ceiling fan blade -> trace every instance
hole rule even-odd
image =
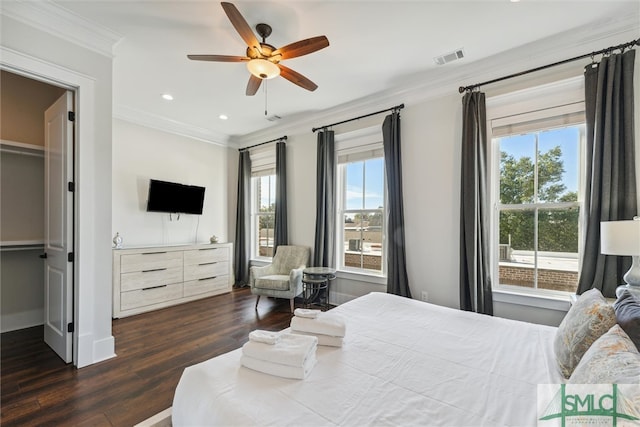
[[[318,86],[310,80],[304,76],[297,72],[287,67],[280,64],[277,64],[281,71],[281,76],[293,83],[301,87],[310,91],[314,91]]]
[[[220,55],[187,55],[188,58],[192,60],[206,61],[225,62],[245,62],[251,59],[247,57],[238,56]]]
[[[326,36],[319,36],[310,38],[295,42],[275,50],[271,56],[281,55],[281,60],[293,58],[309,54],[329,46],[329,42]]]
[[[255,75],[250,75],[246,90],[246,94],[247,96],[251,96],[255,95],[261,84],[262,80],[262,79],[259,78],[254,76]]]
[[[261,51],[261,46],[253,31],[239,11],[232,3],[226,2],[220,2],[223,8],[230,21],[236,30],[248,46]]]

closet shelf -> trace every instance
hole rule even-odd
[[[0,151],[4,153],[11,153],[15,154],[33,156],[40,157],[44,157],[44,147],[38,145],[30,144],[7,140],[0,140]]]
[[[0,241],[0,251],[11,251],[34,250],[44,250],[44,240],[25,240],[23,241]]]

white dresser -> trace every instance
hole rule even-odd
[[[113,250],[113,317],[118,318],[145,312],[223,293],[229,292],[233,284],[233,247],[230,242],[220,244],[207,244],[127,248]]]

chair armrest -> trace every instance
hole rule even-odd
[[[298,268],[294,269],[291,270],[290,275],[290,283],[293,285],[292,288],[302,282],[303,270],[307,267],[304,265]]]

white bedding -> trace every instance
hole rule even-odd
[[[263,374],[240,366],[241,350],[236,350],[185,369],[174,395],[172,422],[174,426],[253,426],[260,425],[285,426],[440,425],[444,426],[481,425],[536,425],[536,402],[537,384],[563,383],[553,355],[553,339],[556,328],[464,312],[382,293],[372,293],[332,309],[344,316],[348,330],[342,347],[318,347],[316,365],[306,380],[292,380]]]

